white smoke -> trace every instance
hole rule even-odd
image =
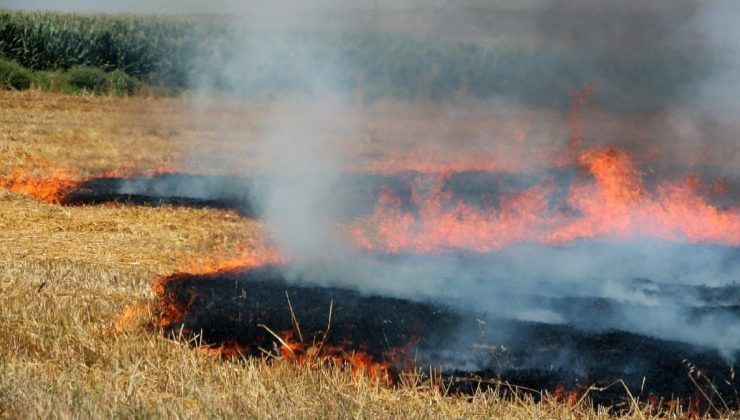
[[[738,312],[732,312],[733,302],[718,304],[700,298],[696,286],[722,287],[740,280],[740,259],[737,248],[669,244],[661,241],[582,242],[560,247],[524,244],[486,255],[378,256],[356,251],[338,228],[352,203],[339,186],[352,162],[348,157],[364,134],[357,131],[368,109],[349,100],[357,93],[346,82],[347,57],[331,54],[333,37],[316,38],[314,32],[324,32],[328,7],[338,6],[338,2],[300,2],[281,14],[268,2],[248,3],[235,1],[193,2],[135,1],[117,2],[6,1],[2,6],[89,11],[180,13],[226,13],[243,23],[198,60],[191,79],[198,93],[193,96],[196,110],[211,109],[215,90],[253,101],[269,101],[268,116],[259,122],[259,141],[254,150],[266,181],[251,192],[280,251],[293,262],[285,272],[291,279],[356,288],[363,291],[420,300],[431,299],[498,316],[550,323],[568,323],[584,329],[617,329],[713,347],[730,357],[740,348]],[[664,1],[641,7],[644,2],[591,2],[572,0],[563,2],[496,3],[513,17],[528,16],[503,46],[529,48],[533,38],[544,45],[524,68],[512,67],[500,84],[527,92],[505,93],[449,104],[449,114],[464,117],[472,107],[506,107],[532,98],[540,100],[534,107],[568,102],[568,98],[554,96],[582,86],[583,81],[599,80],[605,108],[626,114],[648,111],[633,119],[638,127],[617,127],[613,144],[644,148],[644,142],[655,142],[666,156],[703,156],[706,171],[737,178],[738,144],[733,120],[740,104],[740,38],[737,6],[732,2]],[[408,37],[418,29],[433,41],[438,29],[447,37],[496,44],[498,26],[466,8],[433,4],[424,19],[406,28],[394,21],[389,9],[358,7],[356,21],[343,22],[345,28],[371,17],[373,31],[385,25]],[[474,129],[450,130],[443,117],[426,129],[442,154],[473,138],[481,148],[499,149],[496,136]],[[571,304],[560,304],[563,298],[604,298],[617,303],[602,313],[567,311]],[[444,69],[435,68],[408,77],[408,91],[424,92],[422,80],[445,81]],[[656,53],[685,54],[687,68],[672,68]],[[658,283],[688,286],[686,294],[654,293]],[[564,68],[550,67],[544,55],[574,55]],[[603,75],[613,67],[601,63],[607,56],[614,67],[628,61],[642,67]],[[277,98],[254,89],[279,82],[286,92]],[[248,29],[257,16],[269,15],[269,29],[256,32]],[[682,84],[664,86],[667,71],[686,72]],[[566,144],[568,139],[555,136],[561,129],[543,130],[545,143]],[[731,309],[693,315],[692,308],[712,305]],[[698,65],[691,54],[708,52],[711,60]],[[599,114],[586,115],[586,125],[600,124]],[[223,137],[238,137],[225,120]],[[495,64],[502,66],[519,57],[514,52]],[[512,110],[512,119],[528,120],[529,114]],[[707,112],[719,120],[722,129],[707,123]],[[638,277],[653,281],[637,288],[632,282]],[[659,94],[676,101],[665,106]],[[628,132],[640,132],[631,138],[618,138]],[[562,125],[568,112],[559,108]]]

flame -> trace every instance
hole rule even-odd
[[[30,171],[21,167],[16,167],[7,174],[4,178],[0,179],[0,187],[5,188],[13,192],[26,194],[47,202],[54,203],[58,203],[62,202],[66,194],[77,186],[80,181],[76,175],[66,171],[58,170],[53,171],[51,175],[44,177],[36,176]]]
[[[56,168],[44,158],[40,157],[29,158],[25,165],[15,167],[4,177],[0,179],[0,188],[4,188],[14,192],[32,196],[40,200],[54,204],[60,204],[65,202],[67,194],[88,180],[95,178],[131,178],[137,176],[151,177],[165,174],[176,173],[179,168],[171,165],[164,165],[158,168],[148,169],[137,168],[132,161],[117,169],[101,171],[97,171],[88,176],[83,176],[81,171]],[[35,168],[29,170],[26,166]],[[37,175],[41,172],[45,175]]]
[[[328,362],[336,366],[349,367],[353,374],[358,376],[365,375],[371,379],[377,379],[390,386],[393,381],[390,363],[377,361],[367,352],[360,350],[346,350],[346,345],[327,345],[323,343],[313,343],[309,345],[295,339],[293,331],[288,330],[279,334],[282,341],[279,351],[282,357],[300,364],[312,362]]]
[[[157,277],[152,286],[158,298],[157,314],[159,318],[159,324],[163,329],[181,325],[185,322],[188,311],[199,295],[192,290],[187,303],[180,304],[172,289],[168,287],[173,282],[195,275],[216,276],[227,272],[236,273],[262,266],[284,263],[285,259],[263,241],[258,242],[243,244],[235,256],[188,260],[184,264],[185,270],[169,275]],[[365,375],[387,385],[392,384],[393,378],[389,362],[376,361],[372,355],[360,349],[349,350],[347,342],[341,345],[330,345],[322,342],[309,344],[296,340],[293,331],[285,331],[279,334],[281,345],[277,348],[282,358],[299,364],[316,363],[349,368],[354,375]],[[234,359],[253,354],[253,349],[250,345],[232,340],[228,340],[223,343],[198,347],[200,352],[226,359]],[[388,356],[395,359],[407,354],[402,348],[397,351],[389,352]],[[191,333],[187,329],[183,329],[184,334]]]
[[[159,320],[160,327],[167,328],[177,325],[182,325],[186,318],[187,312],[190,307],[197,297],[197,294],[192,293],[188,302],[184,305],[179,304],[177,298],[167,286],[172,282],[190,275],[187,273],[178,272],[168,275],[156,277],[152,284],[152,288],[157,297],[157,304],[156,313]]]
[[[216,274],[226,272],[243,271],[262,266],[280,264],[286,261],[284,257],[280,255],[279,251],[259,238],[240,245],[234,255],[228,256],[193,257],[183,256],[179,265],[183,268],[179,271],[194,275]]]
[[[569,406],[575,406],[578,402],[580,398],[580,394],[578,390],[573,390],[566,392],[564,387],[561,383],[553,392],[552,395],[555,400],[563,403]]]
[[[226,360],[231,360],[243,357],[250,354],[252,349],[248,345],[231,340],[228,340],[221,345],[202,346],[197,349],[206,354],[216,356]]]
[[[197,297],[193,292],[187,305],[180,305],[175,297],[169,292],[167,287],[169,283],[193,275],[217,275],[228,272],[241,272],[257,267],[282,263],[286,260],[272,247],[259,238],[240,245],[235,254],[230,256],[192,257],[182,257],[180,265],[184,268],[172,274],[157,276],[152,284],[152,288],[158,299],[158,308],[159,325],[163,328],[181,324],[185,321],[188,309]]]
[[[413,193],[414,203],[420,205],[418,215],[402,210],[400,200],[388,191],[382,194],[372,215],[357,220],[344,228],[359,246],[367,250],[395,253],[405,251],[411,251],[429,253],[443,251],[447,249],[461,249],[477,252],[488,252],[500,249],[510,244],[538,236],[540,232],[554,222],[550,218],[541,216],[547,211],[547,201],[552,184],[546,181],[524,191],[508,195],[502,202],[500,208],[483,211],[459,201],[448,207],[444,205],[451,195],[442,190],[445,177],[438,177],[431,193],[425,197]]]
[[[698,192],[699,186],[694,178],[659,184],[655,193],[649,192],[643,182],[642,175],[628,153],[615,148],[588,149],[580,154],[579,162],[591,175],[591,179],[579,181],[570,186],[566,206],[551,208],[548,204],[554,189],[553,182],[546,179],[526,190],[502,196],[498,207],[477,208],[461,201],[451,202],[451,194],[443,190],[445,176],[438,177],[430,194],[420,194],[416,185],[411,198],[419,207],[418,212],[403,211],[399,197],[386,190],[378,200],[373,214],[359,218],[345,225],[344,229],[359,247],[366,250],[395,253],[408,251],[426,253],[457,249],[476,252],[492,252],[514,243],[531,242],[562,244],[584,238],[615,238],[620,239],[653,237],[676,242],[713,243],[734,246],[740,245],[740,209],[736,207],[722,210],[711,204]]]
[[[328,365],[349,368],[355,377],[365,376],[373,380],[377,379],[384,384],[389,385],[393,384],[393,377],[389,363],[376,361],[369,353],[361,350],[348,350],[343,346],[332,346],[319,343],[308,345],[294,339],[293,331],[285,331],[279,334],[282,342],[278,349],[280,356],[285,360],[301,365],[316,363],[322,366]],[[222,344],[202,346],[197,349],[205,354],[229,360],[245,357],[251,354],[253,349],[249,345],[232,340],[228,340]]]
[[[121,313],[116,316],[113,321],[113,326],[111,332],[115,335],[130,333],[140,329],[150,326],[152,318],[152,305],[148,302],[137,302],[126,306]]]
[[[642,175],[626,152],[611,148],[596,150],[587,150],[580,155],[580,162],[594,175],[595,185],[581,185],[571,188],[568,204],[583,214],[550,234],[545,241],[561,243],[580,238],[611,236],[620,238],[653,237],[677,242],[712,243],[734,246],[740,245],[740,208],[720,209],[710,204],[698,192],[699,186],[694,178],[659,184],[654,195],[648,192],[642,180]]]

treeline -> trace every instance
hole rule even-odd
[[[530,105],[561,107],[570,103],[572,92],[591,82],[597,82],[601,99],[607,106],[650,109],[672,102],[689,85],[702,76],[701,58],[693,51],[663,50],[627,52],[584,50],[576,45],[551,45],[545,40],[524,46],[505,42],[491,45],[421,39],[395,34],[363,33],[331,33],[279,34],[253,29],[221,17],[166,17],[115,15],[88,15],[0,11],[0,56],[36,71],[60,71],[82,66],[97,68],[107,72],[120,71],[147,84],[177,91],[203,86],[219,91],[261,98],[313,91],[318,88],[333,89],[353,100],[368,102],[387,96],[407,100],[455,100],[465,96],[483,100],[500,99]],[[321,84],[331,79],[331,87]]]

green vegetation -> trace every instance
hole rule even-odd
[[[66,75],[69,85],[75,88],[92,92],[102,92],[108,85],[108,79],[105,72],[97,68],[89,67],[74,67],[68,71]]]
[[[0,89],[24,90],[33,87],[48,91],[69,93],[112,94],[119,96],[130,96],[136,93],[141,84],[139,80],[119,70],[115,70],[111,72],[106,72],[98,68],[77,66],[65,71],[41,71],[33,72],[13,61],[0,59]]]
[[[62,75],[62,79],[70,89],[99,94],[113,92],[119,95],[132,95],[140,84],[137,79],[127,75],[123,72],[119,70],[107,73],[97,68],[77,66],[70,69]]]
[[[29,88],[32,82],[33,77],[30,71],[15,62],[0,59],[0,88],[5,89],[15,89],[20,90]]]
[[[352,100],[359,98],[367,103],[386,96],[399,99],[445,101],[467,96],[483,100],[492,99],[537,106],[561,107],[570,105],[572,93],[590,82],[598,82],[599,96],[606,107],[649,109],[676,102],[689,86],[701,77],[704,57],[689,47],[681,51],[665,49],[616,54],[577,45],[561,45],[542,38],[526,45],[503,42],[480,44],[414,38],[408,35],[381,33],[279,33],[254,30],[224,17],[204,16],[173,17],[169,16],[89,15],[42,12],[0,11],[0,55],[36,71],[58,71],[80,66],[93,67],[106,71],[119,70],[153,87],[174,92],[195,87],[203,87],[236,95],[268,99],[287,94],[312,94],[318,87],[316,75],[328,75],[333,84],[330,88]]]

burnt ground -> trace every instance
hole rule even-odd
[[[151,206],[171,205],[232,210],[245,216],[260,216],[261,210],[257,204],[268,186],[268,179],[259,176],[215,175],[198,175],[182,173],[171,173],[148,177],[130,178],[109,177],[95,178],[83,182],[65,195],[61,202],[69,205],[92,204],[115,202]],[[580,175],[577,168],[561,168],[526,174],[515,174],[475,171],[451,173],[445,178],[443,190],[450,193],[451,202],[462,201],[472,206],[497,208],[502,194],[521,191],[540,182],[554,182],[557,187],[550,198],[550,206],[568,208],[566,201],[569,185]],[[420,194],[432,193],[437,176],[412,172],[404,172],[394,175],[348,174],[341,176],[332,187],[337,208],[341,208],[345,217],[355,217],[372,212],[381,193],[386,190],[392,191],[400,200],[401,207],[408,212],[418,210],[418,205],[412,201],[412,187]],[[722,194],[707,194],[705,198],[711,203],[721,208],[728,208],[737,204],[740,182],[729,182],[724,185],[727,190]],[[657,189],[656,176],[644,180],[651,190]],[[681,178],[676,174],[668,174],[674,178]],[[712,178],[706,178],[702,182],[709,182]]]
[[[148,177],[132,178],[102,177],[84,181],[65,195],[61,202],[68,205],[95,204],[114,202],[152,206],[170,205],[233,210],[245,216],[259,216],[261,212],[256,202],[268,185],[268,179],[258,176],[214,175],[196,175],[181,173],[173,173]],[[412,172],[392,176],[359,174],[345,174],[332,187],[337,206],[343,210],[346,217],[354,217],[372,212],[381,193],[390,189],[400,199],[402,208],[412,211],[417,207],[412,201],[412,185],[420,189],[422,193],[432,189],[436,177]],[[445,180],[444,189],[452,192],[452,200],[462,200],[469,204],[483,206],[496,205],[501,192],[517,191],[530,187],[543,177],[556,179],[565,186],[573,175],[572,171],[550,171],[534,175],[518,175],[483,172],[465,172],[452,174]],[[564,197],[564,190],[555,199]],[[420,184],[420,178],[428,181]]]
[[[152,177],[130,178],[110,177],[94,178],[83,182],[67,193],[61,201],[65,205],[99,204],[113,202],[156,207],[166,205],[201,208],[211,208],[233,210],[245,216],[252,216],[256,214],[256,210],[249,199],[250,179],[227,176],[206,176],[183,174],[160,174]]]
[[[436,367],[455,383],[450,389],[454,392],[469,392],[493,379],[501,379],[517,385],[538,390],[583,390],[590,385],[605,386],[622,379],[633,393],[644,401],[652,396],[665,399],[704,399],[688,375],[692,365],[705,375],[697,380],[700,386],[707,387],[709,377],[728,403],[737,407],[740,378],[731,378],[732,365],[716,351],[708,348],[654,338],[618,330],[590,331],[571,325],[559,325],[494,318],[432,302],[420,302],[362,294],[351,290],[326,287],[310,287],[286,282],[277,266],[249,271],[196,276],[177,274],[168,280],[160,303],[176,305],[185,311],[184,319],[165,328],[166,334],[177,334],[182,326],[189,332],[202,334],[203,341],[209,344],[238,343],[248,345],[255,357],[276,348],[278,342],[261,324],[275,331],[294,330],[287,294],[306,341],[321,341],[350,350],[365,350],[377,360],[388,360],[391,350],[403,348],[419,368]],[[588,394],[598,403],[616,407],[627,399],[624,389],[620,384],[605,391]],[[332,309],[331,327],[325,339],[330,305]],[[409,361],[394,360],[399,367]]]
[[[367,352],[377,360],[388,360],[389,354],[400,349],[419,366],[440,368],[454,384],[451,391],[469,392],[493,379],[501,379],[520,386],[553,391],[558,388],[582,390],[591,385],[604,386],[623,379],[633,394],[645,400],[650,397],[705,400],[688,375],[692,365],[701,370],[700,386],[708,386],[708,377],[731,404],[740,405],[738,379],[730,378],[732,365],[713,349],[626,332],[618,325],[606,326],[594,321],[619,318],[621,311],[630,310],[629,305],[606,298],[583,296],[542,297],[543,305],[557,312],[567,324],[557,325],[486,316],[435,302],[419,302],[362,294],[351,290],[303,286],[286,282],[276,267],[245,272],[201,276],[175,275],[167,285],[163,300],[187,311],[183,323],[173,323],[165,332],[178,333],[181,326],[193,333],[201,333],[206,344],[237,343],[248,346],[253,356],[276,350],[277,340],[262,325],[276,332],[294,330],[286,291],[307,342],[319,342]],[[143,178],[98,178],[82,183],[62,200],[69,205],[114,202],[154,206],[167,205],[229,209],[250,217],[263,213],[255,203],[266,187],[266,179],[258,177],[166,174]],[[444,190],[452,192],[452,198],[473,205],[497,207],[500,194],[528,188],[546,176],[560,186],[550,204],[559,206],[567,195],[567,186],[578,174],[575,168],[530,175],[477,172],[453,173],[445,180]],[[686,328],[700,328],[701,320],[713,317],[740,318],[740,287],[733,285],[714,287],[658,284],[646,279],[635,279],[629,286],[643,294],[683,307],[693,323]],[[347,217],[370,213],[384,188],[394,191],[405,210],[414,211],[411,186],[434,189],[433,179],[426,178],[420,185],[418,173],[406,173],[393,176],[367,175],[346,175],[332,188]],[[618,385],[590,396],[598,403],[614,406],[625,401],[625,390]],[[333,311],[330,332],[324,339],[330,305]],[[408,360],[395,359],[397,368],[406,367]]]

